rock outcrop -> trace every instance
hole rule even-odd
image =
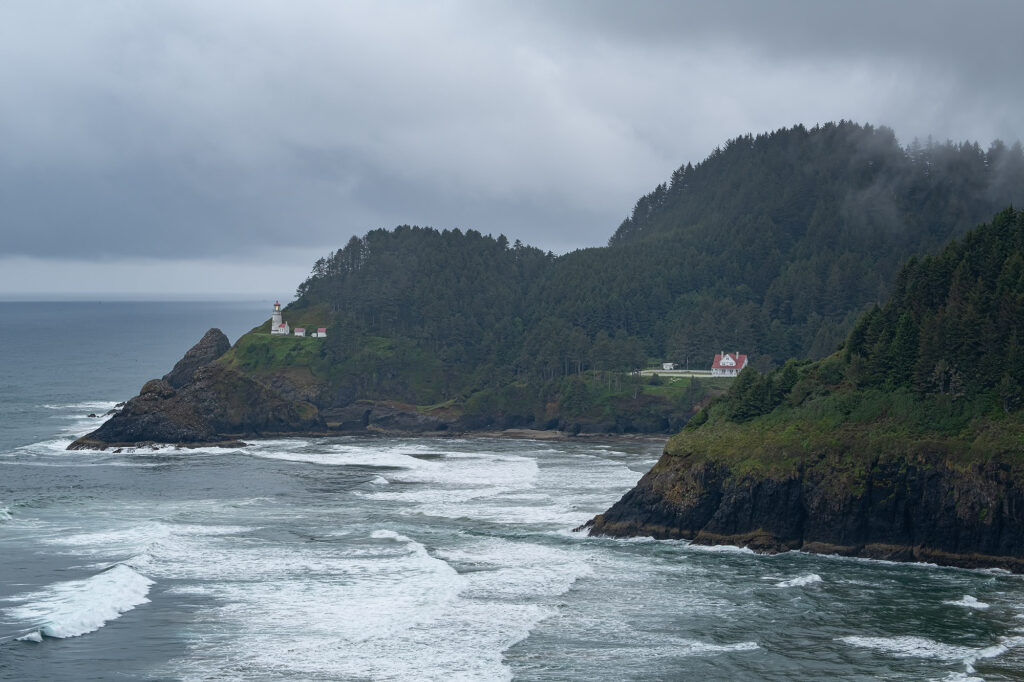
[[[194,446],[217,444],[238,445],[240,438],[295,433],[321,433],[327,430],[316,406],[306,401],[286,398],[261,382],[215,362],[222,354],[226,338],[218,329],[211,329],[163,379],[153,379],[145,384],[138,395],[130,400],[97,429],[72,443],[68,449],[99,449],[157,444]]]
[[[219,358],[230,349],[231,345],[227,336],[219,328],[211,328],[175,365],[171,371],[162,379],[175,389],[183,387],[190,382],[195,372],[200,368],[210,364]]]
[[[1024,485],[1014,453],[997,454],[977,463],[961,462],[938,453],[891,454],[855,460],[842,453],[823,453],[801,459],[785,470],[751,466],[751,462],[688,454],[675,455],[671,443],[660,461],[619,502],[587,524],[590,534],[619,537],[650,536],[661,539],[687,539],[699,544],[733,544],[768,553],[791,550],[902,561],[921,561],[972,568],[995,567],[1024,573]]]

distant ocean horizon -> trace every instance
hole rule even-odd
[[[228,304],[263,303],[279,300],[283,303],[292,300],[292,293],[283,296],[279,293],[262,293],[228,294],[215,292],[204,295],[181,293],[156,294],[149,292],[134,294],[129,291],[112,291],[108,292],[88,292],[28,293],[0,292],[0,303],[80,303],[84,302],[105,303],[213,303]]]
[[[0,680],[511,680],[536,681],[873,679],[1004,680],[1024,678],[1024,577],[1004,573],[790,553],[768,556],[733,547],[699,547],[680,541],[594,539],[571,531],[625,494],[661,455],[658,443],[618,441],[541,442],[482,438],[294,438],[255,440],[239,448],[137,448],[118,452],[66,451],[70,441],[99,425],[112,406],[135,395],[146,380],[162,376],[212,326],[232,340],[270,317],[268,301],[86,301],[6,302],[0,345],[5,360],[0,398]]]

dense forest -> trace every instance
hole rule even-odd
[[[695,428],[710,418],[742,423],[781,409],[782,413],[801,413],[814,403],[818,418],[826,415],[847,422],[876,422],[881,419],[898,422],[901,428],[918,431],[959,433],[975,420],[1018,413],[1024,398],[1024,363],[1019,346],[1024,330],[1024,211],[1008,209],[935,255],[911,259],[899,274],[890,301],[862,315],[850,333],[841,351],[818,363],[792,361],[765,376],[746,369],[723,396],[690,425]]]
[[[623,389],[618,373],[662,360],[704,369],[721,349],[747,352],[762,371],[793,359],[817,359],[835,351],[862,312],[887,300],[896,272],[914,254],[926,256],[1008,205],[1024,200],[1024,153],[1019,145],[992,144],[986,152],[974,143],[916,143],[901,148],[891,130],[840,121],[808,129],[802,126],[731,140],[700,164],[684,166],[642,199],[606,245],[558,256],[472,230],[444,230],[406,226],[370,232],[318,261],[285,314],[294,323],[330,319],[331,333],[322,351],[342,400],[362,398],[400,400],[419,405],[476,400],[537,416],[585,385]],[[866,337],[876,343],[882,332],[866,331]]]
[[[1024,328],[1024,212],[1008,208],[939,253],[911,260],[899,273],[891,299],[861,316],[840,350],[819,361],[791,360],[767,375],[745,368],[722,396],[716,398],[667,443],[662,459],[619,502],[590,522],[592,534],[683,538],[705,544],[735,544],[770,553],[791,550],[902,561],[922,561],[973,568],[997,567],[1024,574],[1024,458],[1024,411],[1021,400],[1024,366],[1019,356],[1019,340]]]

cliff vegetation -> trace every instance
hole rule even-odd
[[[890,300],[860,317],[840,351],[819,362],[789,362],[765,376],[746,369],[729,388],[669,441],[662,459],[623,500],[593,521],[593,532],[614,535],[640,534],[742,544],[771,551],[792,548],[973,566],[1000,566],[1022,571],[1024,551],[1024,413],[1020,388],[1024,372],[1017,346],[1024,328],[1024,212],[1008,209],[935,255],[912,259],[899,273]]]

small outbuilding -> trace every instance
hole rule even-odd
[[[317,331],[312,334],[312,337],[319,338],[324,338],[327,336],[326,332],[326,328],[318,328]]]
[[[666,362],[662,364],[662,369],[668,371],[675,370],[676,368],[676,363]]]
[[[306,335],[306,331],[304,327],[298,327],[294,329],[294,335],[298,337],[305,337]]]

